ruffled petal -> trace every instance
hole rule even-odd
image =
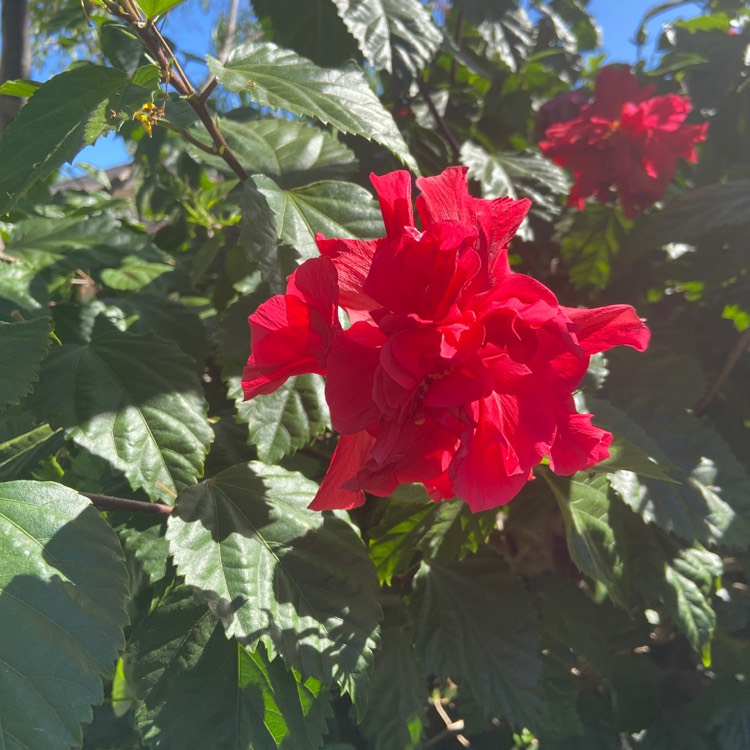
[[[274,296],[261,305],[249,318],[251,334],[251,355],[243,372],[242,385],[245,399],[272,392],[291,376],[306,373],[326,374],[326,358],[331,342],[340,329],[336,312],[337,299],[336,270],[328,258],[316,258],[304,262],[289,278],[287,294]]]
[[[367,241],[352,239],[327,239],[321,234],[316,234],[316,241],[321,255],[330,258],[334,265],[338,274],[339,304],[351,314],[355,311],[369,311],[378,307],[377,303],[363,291],[364,282],[369,274],[372,260],[379,242],[378,240]]]
[[[591,424],[592,414],[569,413],[562,416],[558,422],[557,436],[550,452],[550,468],[558,475],[568,475],[585,470],[609,457],[609,446],[612,440],[611,434]]]

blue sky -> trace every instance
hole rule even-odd
[[[635,62],[637,55],[637,50],[633,40],[637,28],[645,12],[656,4],[655,0],[590,0],[589,9],[602,30],[604,52],[610,62]],[[199,58],[212,51],[211,29],[217,16],[227,3],[214,0],[208,3],[197,0],[189,0],[175,9],[166,21],[166,34],[178,41],[181,49]],[[75,163],[85,163],[104,168],[125,162],[129,159],[122,140],[111,133],[109,137],[100,139],[95,146],[87,148],[78,157]],[[680,17],[691,17],[698,13],[700,2],[691,2],[660,15],[648,24],[649,40],[642,53],[647,59],[651,55],[662,23]],[[188,75],[196,81],[202,81],[206,74],[206,69],[198,62],[188,63]]]

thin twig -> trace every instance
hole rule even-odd
[[[460,145],[457,139],[450,129],[442,116],[438,111],[423,81],[419,80],[417,82],[418,89],[436,123],[438,129],[448,142],[452,152],[454,162],[458,161],[460,153]]]
[[[158,62],[163,74],[165,84],[171,84],[178,94],[184,97],[208,132],[214,144],[214,153],[223,159],[241,181],[247,180],[249,175],[242,166],[219,129],[206,105],[207,95],[205,89],[201,94],[197,93],[185,74],[171,49],[157,27],[153,24],[144,23],[140,12],[132,6],[131,0],[121,0],[122,4],[118,9],[117,15],[129,22]],[[193,145],[200,146],[187,138]],[[184,138],[184,131],[179,131]]]
[[[230,6],[228,11],[226,29],[225,35],[221,47],[217,53],[217,58],[222,64],[226,63],[234,43],[237,27],[237,21],[239,4],[239,0],[231,0]]]
[[[438,735],[425,742],[423,747],[427,748],[435,744],[448,735],[454,736],[461,746],[467,748],[471,747],[470,741],[461,733],[464,728],[464,721],[461,719],[453,721],[450,717],[439,699],[430,699],[430,702],[433,706],[445,725],[445,730]]]
[[[142,513],[154,515],[167,516],[172,513],[173,507],[164,504],[152,503],[93,493],[84,493],[79,493],[91,500],[92,504],[98,508],[109,511],[122,511]]]
[[[711,404],[727,382],[742,356],[750,345],[750,328],[746,328],[741,335],[729,353],[720,372],[706,393],[693,407],[692,412],[694,416],[701,416],[705,414]]]

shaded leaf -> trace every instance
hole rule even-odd
[[[51,320],[47,317],[13,323],[0,323],[0,405],[15,404],[19,403],[21,398],[31,392],[38,381],[41,362],[47,355],[52,342],[50,334],[52,329]]]
[[[393,575],[403,573],[410,567],[418,552],[429,558],[438,557],[449,560],[458,560],[477,550],[486,540],[495,524],[496,511],[473,514],[464,502],[457,500],[436,503],[429,499],[422,485],[401,485],[392,495],[381,518],[368,532],[370,556],[378,572],[381,583],[390,584]]]
[[[249,442],[257,447],[258,458],[265,463],[274,464],[308,444],[330,426],[330,415],[325,396],[325,383],[321,375],[307,374],[290,378],[273,393],[256,397],[246,402],[242,400],[241,388],[237,387],[234,391],[237,395],[237,413],[240,420],[247,423],[249,428]]]
[[[372,750],[390,750],[394,747],[405,750],[419,750],[423,724],[423,717],[427,699],[427,683],[417,660],[412,644],[412,630],[405,620],[406,614],[402,606],[386,609],[385,621],[381,631],[381,648],[376,654],[374,671],[371,680],[371,693],[378,698],[371,702],[360,727]]]
[[[463,164],[469,168],[468,177],[480,182],[483,198],[490,199],[507,196],[515,199],[525,197],[532,200],[531,211],[548,220],[560,213],[562,206],[560,196],[567,195],[569,187],[569,179],[564,171],[537,153],[527,152],[514,153],[498,152],[491,154],[481,147],[467,140],[461,147],[460,157]]]
[[[257,43],[236,49],[224,65],[209,56],[208,63],[212,73],[224,86],[233,91],[249,92],[260,106],[286,110],[298,116],[311,116],[344,132],[362,136],[388,148],[413,172],[418,173],[418,168],[392,118],[372,91],[360,71],[353,69],[330,69],[320,68],[304,58],[270,43]]]
[[[319,65],[327,67],[335,67],[357,57],[357,46],[336,12],[336,8],[330,0],[307,0],[301,4],[298,0],[253,0],[253,7],[265,29],[270,25],[273,39],[280,45],[291,49]]]
[[[81,724],[92,720],[91,704],[100,703],[104,697],[102,679],[112,673],[118,650],[124,646],[123,628],[127,622],[128,579],[118,539],[89,501],[68,488],[51,483],[19,481],[0,485],[0,619],[3,623],[0,641],[0,746],[10,749],[64,750],[82,743]]]
[[[456,680],[465,679],[488,718],[504,714],[513,725],[526,726],[539,713],[541,704],[541,668],[536,613],[522,580],[507,570],[501,558],[490,554],[465,559],[459,563],[449,563],[437,560],[423,562],[414,580],[414,592],[409,606],[415,634],[415,644],[428,672]]]
[[[565,228],[561,238],[562,256],[569,269],[570,280],[577,289],[589,288],[604,289],[608,284],[611,276],[613,259],[617,256],[633,223],[623,215],[620,207],[589,203],[584,211],[576,212],[571,226]]]
[[[227,632],[253,647],[260,641],[269,649],[269,655],[281,654],[287,664],[308,676],[337,684],[355,700],[360,711],[365,707],[364,695],[373,658],[380,610],[375,595],[377,580],[363,544],[345,520],[306,509],[318,486],[298,474],[256,463],[231,468],[178,496],[167,534],[178,572],[205,597],[214,612],[221,618]]]
[[[152,335],[138,335],[116,331],[96,337],[87,345],[69,344],[53,351],[43,365],[40,384],[33,394],[32,409],[54,427],[65,427],[67,437],[124,473],[134,489],[142,488],[152,497],[172,502],[172,494],[193,483],[202,473],[203,461],[213,434],[206,418],[207,406],[192,361],[171,342]]]
[[[314,750],[320,747],[325,730],[326,694],[316,680],[300,681],[298,675],[288,672],[280,660],[269,661],[262,647],[251,655],[233,640],[228,640],[206,606],[195,601],[186,589],[178,589],[168,595],[141,625],[129,643],[128,658],[132,664],[133,678],[137,692],[136,722],[146,741],[159,748],[252,748],[256,750]]]
[[[750,225],[750,178],[723,183],[706,185],[688,192],[669,202],[663,210],[650,216],[640,223],[629,244],[637,251],[652,247],[660,247],[668,243],[681,242],[696,244],[699,239],[719,227]]]
[[[22,478],[29,478],[32,471],[42,459],[55,453],[63,444],[63,435],[61,430],[54,431],[46,424],[29,430],[0,443],[0,481]],[[3,419],[9,418],[3,414]]]

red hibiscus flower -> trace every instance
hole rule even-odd
[[[602,69],[597,77],[593,101],[581,108],[574,118],[547,127],[544,140],[539,144],[543,153],[555,163],[572,171],[575,179],[568,203],[582,209],[587,196],[593,195],[602,203],[611,198],[611,190],[615,189],[626,215],[632,218],[640,210],[661,199],[675,172],[678,159],[696,160],[695,144],[705,139],[707,124],[685,125],[690,109],[689,98],[672,94],[652,98],[653,86],[640,87],[629,67],[608,66]]]
[[[326,393],[334,428],[342,435],[312,509],[352,508],[364,502],[364,491],[387,497],[401,482],[422,482],[435,500],[459,496],[476,512],[511,501],[530,477],[532,468],[548,457],[551,470],[564,475],[585,469],[607,457],[611,435],[592,425],[590,414],[577,414],[572,395],[588,367],[590,355],[622,344],[644,350],[650,333],[630,306],[619,305],[589,310],[561,307],[552,292],[536,280],[510,270],[506,249],[529,208],[529,200],[482,200],[469,196],[464,168],[449,168],[440,176],[416,180],[422,195],[416,201],[422,228],[414,224],[410,176],[405,170],[371,178],[379,196],[387,236],[374,241],[316,238],[322,256],[305,262],[290,276],[287,293],[270,298],[250,318],[252,353],[242,378],[246,399],[272,391],[292,375],[313,372],[327,376]],[[351,325],[340,325],[336,308],[345,310]]]

